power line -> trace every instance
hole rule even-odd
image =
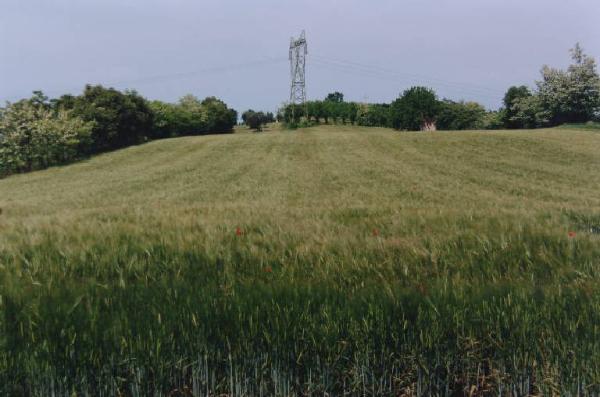
[[[362,68],[368,70],[378,71],[395,75],[407,76],[413,78],[439,82],[441,83],[462,86],[469,86],[475,89],[486,91],[493,93],[499,93],[498,89],[471,83],[465,82],[450,81],[429,76],[418,74],[408,73],[381,67],[377,65],[373,65],[362,63],[345,60],[330,58],[317,55],[313,55],[316,59],[320,59],[327,62],[334,63]]]
[[[190,71],[148,76],[135,79],[109,82],[95,82],[110,87],[129,86],[130,89],[132,85],[160,83],[165,81],[189,78],[195,75],[204,74],[216,74],[236,70],[286,62],[288,60],[284,57],[264,57],[264,59],[241,63],[227,65],[215,66]],[[82,86],[58,89],[44,90],[45,93],[52,94],[61,94],[61,93],[77,91],[82,89]],[[95,84],[87,82],[86,84]]]
[[[369,65],[361,64],[354,62],[335,60],[319,56],[314,56],[314,62],[322,67],[351,74],[357,74],[405,84],[414,84],[416,80],[423,81],[427,84],[436,83],[435,85],[461,91],[467,94],[492,99],[496,101],[503,97],[503,93],[499,90],[487,87],[450,81],[418,75],[393,71],[392,70]]]
[[[407,86],[416,84],[415,80],[411,79],[400,79],[393,76],[360,70],[328,64],[321,61],[314,60],[315,65],[338,72],[349,73],[347,74],[358,75],[379,79],[388,82],[398,83]],[[474,96],[486,98],[497,102],[501,96],[498,96],[487,93],[479,92],[461,87],[455,87],[445,84],[438,83],[433,87],[443,87],[454,90],[460,91],[463,95],[470,96]],[[422,84],[428,84],[427,82]]]

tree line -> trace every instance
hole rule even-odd
[[[209,97],[203,100],[187,94],[176,103],[147,100],[134,91],[121,92],[115,89],[88,85],[80,96],[66,95],[51,100],[40,91],[36,91],[31,98],[11,103],[0,109],[0,176],[46,168],[53,165],[65,164],[90,155],[126,147],[154,139],[214,133],[230,133],[237,122],[237,112],[215,97]]]
[[[413,87],[406,90],[391,104],[377,104],[346,102],[342,93],[336,92],[329,94],[324,100],[310,101],[303,106],[297,105],[285,105],[278,113],[278,119],[293,127],[303,124],[322,123],[348,123],[363,126],[374,126],[394,128],[398,130],[420,130],[434,128],[441,130],[504,129],[549,127],[567,123],[576,123],[600,120],[600,80],[594,59],[583,52],[581,47],[578,43],[571,51],[573,63],[565,71],[544,66],[541,73],[542,77],[533,90],[525,86],[514,86],[509,88],[503,99],[503,107],[496,111],[486,110],[484,106],[472,101],[455,101],[448,99],[439,100],[435,92],[427,87]]]
[[[488,111],[481,105],[475,102],[454,101],[446,99],[438,100],[434,91],[425,87],[411,87],[403,92],[399,98],[388,104],[346,102],[342,93],[336,92],[329,94],[324,100],[310,101],[303,106],[297,105],[287,105],[278,112],[278,119],[293,128],[304,124],[332,123],[337,124],[349,124],[372,127],[386,127],[401,130],[418,130],[431,128],[435,125],[437,129],[450,130],[500,128],[499,112]]]

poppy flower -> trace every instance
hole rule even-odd
[[[573,231],[569,231],[568,234],[568,235],[570,238],[574,238],[576,235],[577,234]]]
[[[264,272],[268,273],[272,273],[273,271],[271,266],[267,266],[264,270]]]
[[[241,236],[243,233],[242,229],[239,227],[237,227],[235,232],[236,236]]]

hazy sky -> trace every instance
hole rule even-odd
[[[597,59],[600,55],[600,0],[199,0],[0,0],[0,101],[13,100],[29,95],[32,90],[42,89],[50,96],[80,92],[86,83],[99,83],[121,89],[135,89],[148,98],[174,101],[188,92],[201,97],[216,95],[238,110],[253,109],[275,110],[289,95],[289,77],[288,50],[290,37],[306,30],[309,48],[307,71],[307,90],[309,98],[323,98],[329,91],[340,90],[352,101],[389,102],[411,85],[424,85],[434,88],[440,97],[478,101],[490,108],[497,108],[507,87],[516,84],[533,85],[543,64],[564,68],[569,62],[569,48],[579,41],[587,52]]]

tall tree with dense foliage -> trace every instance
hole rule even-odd
[[[337,92],[329,93],[325,99],[325,101],[337,103],[341,103],[344,102],[344,94],[336,91]]]
[[[93,122],[91,151],[95,153],[121,148],[142,142],[150,134],[153,124],[153,113],[145,99],[132,90],[124,93],[112,88],[106,88],[99,85],[95,86],[87,85],[82,95],[74,98],[66,97],[58,101],[57,105],[62,108],[72,107],[73,114],[88,122]]]
[[[503,117],[503,121],[505,128],[511,129],[524,128],[524,125],[515,117],[518,111],[515,106],[517,102],[523,98],[527,98],[532,96],[532,94],[528,87],[521,85],[523,86],[511,86],[507,91],[503,99],[504,108]]]
[[[69,162],[80,157],[82,152],[86,152],[91,142],[92,123],[87,123],[77,117],[73,117],[72,112],[62,109],[54,109],[41,92],[36,92],[31,99],[10,104],[3,110],[0,119],[0,176],[46,168],[50,166]]]
[[[237,124],[237,113],[234,109],[229,109],[225,103],[215,97],[207,97],[200,103],[206,115],[207,121],[206,132],[227,133],[233,131],[233,127]]]
[[[252,110],[248,110],[242,114],[242,119],[247,126],[251,129],[258,131],[262,131],[262,127],[266,124],[274,121],[273,113],[256,112]]]
[[[514,126],[519,126],[516,128],[527,128],[531,129],[550,125],[549,113],[543,106],[539,95],[531,95],[518,98],[513,102],[511,109],[512,116],[511,116],[510,120]]]
[[[390,106],[389,104],[362,104],[357,106],[357,124],[361,126],[380,127],[391,127]]]
[[[425,87],[414,87],[405,90],[403,94],[391,104],[391,123],[393,128],[400,130],[407,130],[414,131],[421,130],[425,124],[434,122],[438,113],[440,105],[433,90]]]
[[[233,127],[237,122],[237,113],[233,110],[228,108],[225,103],[213,97],[209,97],[202,101],[190,94],[182,97],[177,103],[173,104],[157,101],[152,101],[149,105],[153,112],[154,120],[152,137],[157,138],[172,137],[188,135],[199,135],[211,133],[228,133],[232,131]]]
[[[485,127],[484,120],[486,113],[485,107],[475,102],[465,102],[463,101],[457,102],[446,99],[440,102],[439,111],[436,120],[436,127],[441,130],[468,130],[481,129]]]
[[[153,113],[153,126],[149,136],[154,139],[160,139],[178,136],[185,127],[181,115],[181,110],[177,105],[156,100],[149,102],[149,106]]]
[[[581,45],[577,44],[571,51],[573,63],[565,71],[544,66],[541,71],[543,79],[537,82],[538,93],[541,106],[548,114],[548,118],[551,125],[574,122],[584,122],[593,119],[600,111],[600,77],[597,72],[595,60],[584,53]]]

